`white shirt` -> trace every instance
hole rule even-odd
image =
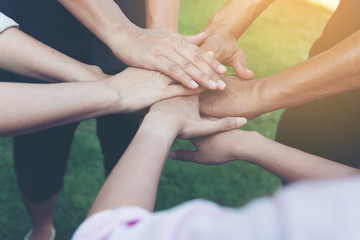
[[[95,214],[82,223],[74,235],[72,240],[117,240],[121,239],[132,240],[215,240],[240,239],[247,240],[360,240],[360,176],[338,180],[304,182],[290,186],[279,192],[273,197],[265,198],[254,201],[242,208],[238,209],[223,207],[211,202],[203,200],[194,200],[168,210],[152,213],[137,207],[122,207],[118,209],[105,211]]]
[[[7,28],[14,27],[18,27],[19,25],[13,20],[2,13],[0,11],[0,33],[7,29]]]

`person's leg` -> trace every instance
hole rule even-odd
[[[139,120],[136,115],[132,115],[116,114],[117,115],[112,115],[101,117],[97,119],[97,135],[99,139],[102,152],[104,159],[104,165],[105,175],[107,176],[118,161],[127,148],[138,129],[139,125]]]
[[[340,101],[340,105],[338,98],[329,98],[288,109],[284,112],[280,120],[277,132],[276,140],[286,145],[338,162],[354,167],[360,167],[360,118],[351,109],[353,104],[346,104],[346,101]]]
[[[96,118],[97,128],[97,134],[100,144],[101,149],[103,156],[103,160],[105,177],[109,175],[112,169],[116,164],[128,146],[135,135],[139,127],[139,119],[136,115],[122,114],[116,114],[112,115],[104,116]],[[125,65],[118,69],[106,72],[106,73],[110,75],[115,75],[128,67]]]
[[[29,239],[50,239],[51,232],[53,223],[52,219],[57,193],[63,188],[63,182],[72,141],[77,124],[73,124],[22,136],[14,137],[13,145],[15,170],[17,175],[18,186],[23,197],[23,201],[30,216],[32,227],[32,233]]]
[[[31,221],[32,225],[32,229],[29,233],[28,240],[37,239],[45,239],[49,240],[52,234],[53,224],[52,219],[55,205],[56,201],[56,195],[46,201],[42,203],[37,204],[30,201],[22,194],[23,202],[29,214]]]

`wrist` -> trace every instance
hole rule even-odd
[[[263,93],[268,89],[263,89],[263,82],[259,80],[243,80],[238,82],[234,82],[234,86],[228,85],[232,87],[231,91],[233,92],[234,99],[230,99],[229,103],[231,111],[229,112],[234,112],[236,116],[245,117],[249,120],[253,119],[264,113],[268,112],[267,106],[267,102],[264,99]],[[243,92],[243,94],[238,94],[239,92]]]
[[[157,16],[147,15],[146,20],[146,28],[149,29],[168,29],[172,31],[177,33],[178,31],[178,20],[177,16],[172,17],[174,18],[169,19],[168,17],[164,18],[159,18],[155,17]]]
[[[231,158],[234,159],[238,159],[242,160],[256,164],[258,159],[262,153],[263,149],[264,141],[265,143],[267,139],[259,133],[255,131],[238,131],[238,141],[236,141],[236,140],[231,143],[229,152],[231,153]]]
[[[261,113],[264,113],[281,109],[287,107],[291,106],[290,100],[297,98],[291,88],[291,81],[283,82],[280,80],[285,77],[278,74],[274,74],[276,75],[271,75],[257,80],[256,92],[259,97],[259,101],[262,105],[259,105]]]
[[[143,29],[135,25],[129,26],[131,25],[119,25],[110,30],[109,33],[104,41],[104,42],[110,49],[114,54],[115,56],[119,57],[119,53],[130,47],[133,43],[134,39],[135,39],[146,29]],[[121,60],[126,63],[126,58],[125,60],[122,56]]]
[[[89,65],[88,68],[88,73],[89,77],[86,79],[91,80],[104,80],[110,77],[110,76],[104,73],[101,68],[95,65]]]
[[[202,30],[205,32],[210,36],[215,34],[219,35],[224,36],[227,38],[235,38],[237,39],[238,37],[236,33],[237,32],[232,29],[231,23],[227,23],[228,19],[224,19],[223,17],[217,17],[217,15],[214,15],[209,21],[205,28]]]
[[[144,118],[142,123],[141,125],[143,129],[147,132],[152,134],[161,136],[168,139],[171,144],[177,135],[179,130],[179,128],[175,122],[168,116],[159,112],[149,112]]]

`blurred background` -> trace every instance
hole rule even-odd
[[[307,58],[308,52],[313,41],[319,37],[326,22],[338,3],[338,0],[278,0],[265,11],[239,40],[238,43],[247,56],[249,68],[255,72],[255,78],[272,74]],[[223,205],[237,207],[245,204],[252,199],[270,195],[280,188],[280,180],[270,173],[254,165],[244,162],[234,162],[220,166],[202,166],[190,163],[179,162],[168,160],[161,178],[156,205],[156,210],[166,209],[187,200],[197,198],[203,198],[211,200]],[[84,218],[104,180],[101,161],[102,157],[95,133],[94,122],[90,120],[82,123],[76,134],[66,177],[64,189],[59,195],[55,212],[54,220],[57,231],[57,239],[70,239],[74,231]],[[0,239],[4,240],[23,239],[30,226],[30,221],[21,200],[16,184],[15,174],[13,168],[11,138],[0,138]],[[179,32],[185,34],[194,34],[202,30],[216,10],[220,8],[227,0],[182,0],[180,14],[180,23]],[[257,131],[270,138],[274,138],[277,124],[282,110],[265,114],[247,124],[243,129]],[[188,141],[176,141],[173,145],[173,149],[191,146]],[[229,68],[229,74],[234,73]]]

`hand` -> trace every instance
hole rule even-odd
[[[92,80],[90,81],[97,80],[103,80],[107,79],[111,77],[111,75],[105,74],[100,67],[93,65],[88,65],[87,64],[88,68],[89,77],[84,78],[83,81],[87,81]]]
[[[229,76],[224,76],[224,80],[228,86],[224,91],[207,91],[201,94],[200,101],[200,112],[205,115],[213,117],[241,116],[252,119],[258,116],[263,113],[265,113],[260,110],[261,104],[265,104],[263,100],[260,99],[261,95],[259,94],[258,85],[258,80],[243,80],[235,76],[231,76],[227,75]]]
[[[199,95],[193,95],[195,96],[179,97],[170,99],[159,102],[153,105],[150,109],[149,114],[153,116],[157,115],[160,121],[170,122],[177,132],[177,137],[185,139],[212,134],[216,132],[232,130],[240,127],[248,121],[244,118],[230,117],[219,119],[202,118],[199,113]]]
[[[226,73],[226,68],[223,66],[210,55],[195,45],[186,40],[186,38],[169,30],[161,29],[139,29],[137,30],[128,30],[128,33],[120,32],[112,37],[113,41],[109,44],[114,54],[120,59],[129,65],[150,70],[157,70],[174,79],[180,82],[185,86],[192,89],[196,89],[199,85],[212,90],[225,88],[224,82],[220,80],[220,74]],[[196,42],[202,42],[206,37],[206,33],[201,33],[191,38]]]
[[[239,47],[236,38],[229,32],[216,29],[215,31],[210,31],[209,29],[205,29],[207,36],[206,40],[202,42],[199,46],[205,51],[213,51],[216,59],[222,63],[227,65],[232,66],[236,73],[239,77],[245,80],[249,80],[254,78],[254,73],[248,69],[248,67],[245,54],[243,52]]]
[[[173,159],[191,162],[195,162],[201,164],[209,164],[207,165],[222,164],[230,161],[237,160],[247,160],[251,159],[252,151],[253,146],[257,146],[257,141],[260,141],[259,134],[256,132],[245,131],[239,130],[227,131],[229,132],[218,133],[213,135],[192,139],[191,142],[196,146],[197,150],[192,150],[182,149],[174,151],[169,154],[169,157]]]
[[[187,88],[159,72],[129,67],[119,74],[115,75],[104,81],[108,86],[115,90],[120,100],[116,100],[116,108],[114,112],[130,113],[138,111],[148,107],[158,101],[178,96],[199,94],[204,89],[200,88],[194,90]]]

